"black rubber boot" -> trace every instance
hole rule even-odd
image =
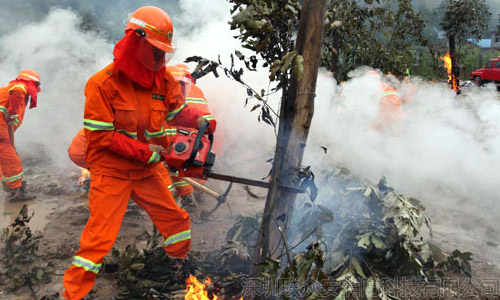
[[[9,194],[6,199],[10,202],[17,202],[28,201],[36,198],[36,195],[26,192],[26,188],[27,184],[26,181],[22,181],[22,186],[16,189],[11,189],[9,190]]]

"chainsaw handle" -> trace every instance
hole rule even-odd
[[[194,164],[193,163],[195,159],[199,149],[201,145],[201,140],[203,135],[209,124],[208,120],[207,122],[205,122],[199,127],[198,132],[196,136],[192,151],[189,158],[186,162],[186,166],[190,166]]]

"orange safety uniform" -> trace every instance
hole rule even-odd
[[[400,126],[402,125],[403,117],[402,102],[398,93],[396,89],[382,82],[381,83],[382,93],[379,102],[379,110],[377,115],[373,121],[372,124],[376,130],[382,133],[395,134],[399,134],[401,130]]]
[[[87,140],[85,136],[84,129],[81,129],[73,139],[68,149],[68,154],[70,159],[77,165],[82,168],[87,169],[86,154],[85,156],[87,145]]]
[[[23,121],[27,103],[29,99],[28,90],[28,83],[22,80],[15,80],[5,86],[0,88],[0,110],[4,116],[0,118],[0,168],[2,173],[2,177],[6,185],[11,189],[19,188],[22,184],[23,174],[23,169],[21,161],[14,148],[11,142],[11,138],[9,134],[9,126],[6,119],[11,118],[14,125],[14,131],[19,128]]]
[[[169,72],[165,72],[160,86],[153,85],[152,89],[147,89],[135,83],[112,64],[91,77],[85,88],[86,99],[84,118],[85,135],[88,141],[86,159],[91,175],[91,186],[89,194],[90,217],[82,233],[79,250],[75,254],[72,265],[66,272],[64,278],[65,291],[62,295],[68,299],[80,299],[88,293],[92,287],[104,257],[111,249],[116,238],[130,198],[147,211],[156,227],[164,237],[164,249],[172,257],[185,258],[190,247],[190,227],[189,216],[184,210],[179,208],[165,184],[166,170],[160,162],[160,154],[149,150],[148,144],[155,144],[167,147],[170,135],[176,132],[165,127],[165,119],[186,127],[196,127],[196,120],[205,114],[186,106],[180,90],[180,86]],[[210,118],[209,132],[215,130],[215,120]]]

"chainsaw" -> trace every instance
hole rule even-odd
[[[170,144],[161,154],[164,158],[167,166],[180,177],[187,177],[201,179],[213,178],[213,179],[267,188],[271,186],[269,182],[262,181],[227,175],[215,173],[211,169],[215,162],[216,155],[212,151],[213,139],[213,134],[203,134],[210,123],[206,122],[198,129],[178,127],[176,137]],[[304,191],[296,187],[284,186],[280,185],[280,187],[291,192],[300,193],[304,193]]]

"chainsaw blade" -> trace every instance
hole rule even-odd
[[[215,173],[209,170],[205,169],[203,173],[208,177],[213,179],[230,182],[238,183],[243,184],[260,187],[269,189],[271,187],[271,183],[263,181],[256,180],[245,178],[228,175],[221,174]],[[281,185],[279,185],[280,188],[289,192],[300,193],[305,193],[305,191],[300,189],[296,187]]]

